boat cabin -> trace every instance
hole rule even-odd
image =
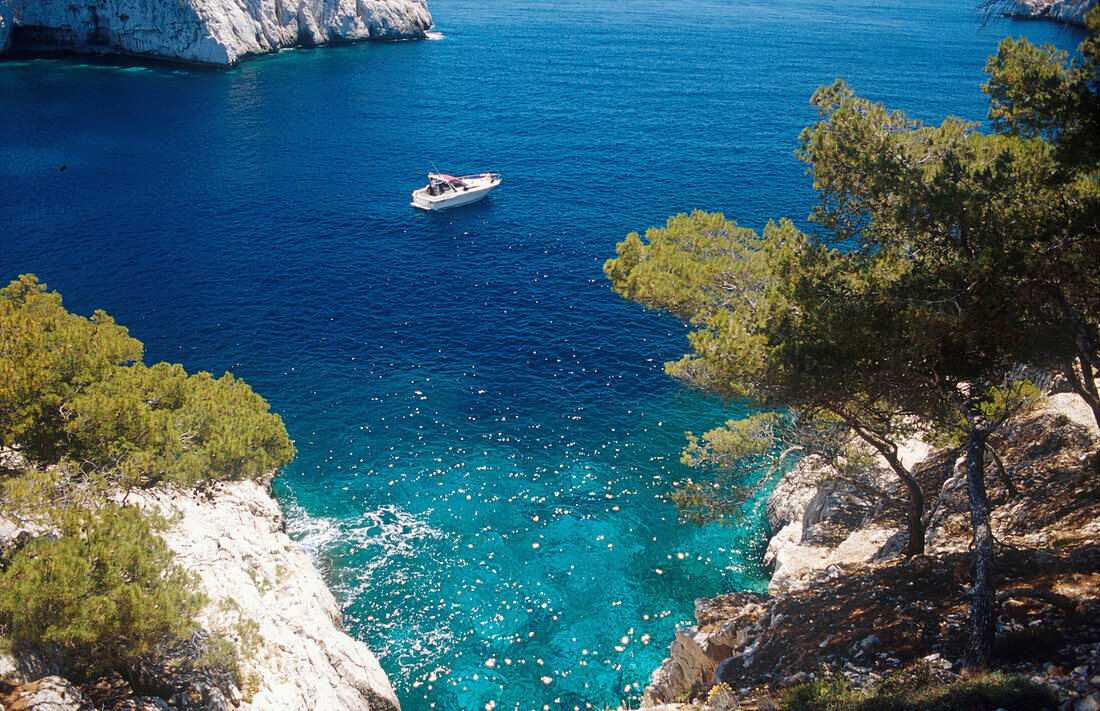
[[[467,190],[468,188],[462,180],[453,176],[445,174],[431,173],[429,176],[428,194],[432,196],[438,196]]]

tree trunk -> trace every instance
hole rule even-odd
[[[990,519],[990,507],[984,481],[985,455],[992,426],[982,412],[957,383],[948,383],[937,377],[935,383],[943,397],[955,407],[968,423],[969,431],[966,449],[965,468],[973,534],[973,566],[974,578],[970,609],[970,628],[965,652],[964,671],[971,674],[986,669],[990,664],[996,629],[996,587],[994,577],[995,552]]]
[[[1015,485],[1007,471],[1002,460],[994,447],[990,445],[987,440],[986,446],[989,453],[992,457],[996,466],[1001,482],[1005,487],[1009,498],[1015,498],[1019,496],[1019,490]]]
[[[996,628],[996,615],[994,569],[994,550],[990,519],[990,509],[984,481],[984,459],[988,429],[985,423],[976,424],[972,423],[966,449],[966,475],[974,539],[974,577],[969,636],[965,654],[965,669],[969,672],[981,671],[989,667]]]
[[[897,445],[879,437],[857,424],[854,417],[840,409],[834,409],[859,437],[869,444],[881,454],[904,485],[907,492],[907,503],[906,520],[908,539],[903,555],[908,557],[925,553],[926,525],[924,519],[925,500],[923,492],[918,482],[900,461],[897,455]]]
[[[1097,390],[1095,380],[1092,376],[1093,369],[1086,359],[1078,355],[1078,363],[1080,370],[1071,363],[1065,366],[1064,371],[1074,392],[1080,396],[1092,410],[1099,427],[1100,425],[1100,394]]]
[[[925,552],[926,534],[923,516],[924,510],[924,502],[923,493],[916,481],[911,476],[903,480],[909,492],[909,507],[907,513],[906,520],[908,535],[908,540],[904,555],[909,556],[920,555]]]
[[[1067,367],[1069,378],[1075,392],[1083,398],[1092,410],[1099,427],[1100,425],[1100,395],[1095,384],[1094,369],[1100,369],[1100,357],[1082,318],[1071,306],[1060,288],[1052,286],[1047,291],[1060,309],[1073,336],[1077,351],[1077,358],[1081,371],[1079,380],[1072,364]]]
[[[903,554],[908,557],[925,553],[925,543],[926,529],[924,519],[924,512],[925,504],[923,491],[915,478],[902,464],[897,456],[895,449],[877,447],[906,488],[908,507],[906,514],[906,520],[908,535],[908,541]]]

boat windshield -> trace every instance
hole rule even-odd
[[[432,179],[428,187],[428,194],[435,196],[451,192],[456,192],[457,188],[449,182],[436,180]]]
[[[456,188],[464,185],[463,179],[458,178],[450,175],[434,173],[429,175],[430,182],[448,185]]]

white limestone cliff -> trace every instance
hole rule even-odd
[[[8,49],[10,43],[11,11],[10,5],[0,0],[0,54]]]
[[[225,66],[233,65],[243,58],[293,46],[314,46],[326,43],[421,38],[433,23],[424,0],[175,0],[88,0],[76,4],[51,0],[0,0],[0,51],[17,50],[45,51],[62,50],[92,53],[111,53]]]
[[[1085,25],[1084,17],[1090,9],[1096,6],[1097,0],[1015,0],[1013,8],[1007,14],[1013,17],[1029,19],[1043,19],[1081,26]]]
[[[238,708],[249,711],[400,711],[399,702],[386,675],[369,649],[343,632],[341,612],[310,558],[285,533],[280,507],[261,485],[249,481],[218,484],[205,494],[156,491],[138,495],[137,504],[160,509],[173,523],[161,536],[175,552],[177,562],[198,577],[199,588],[210,601],[197,618],[202,626],[235,642],[241,650],[245,684]]]
[[[340,609],[310,557],[286,534],[282,510],[263,485],[252,481],[218,483],[201,492],[157,490],[130,491],[125,502],[161,512],[169,526],[159,533],[175,554],[175,561],[196,578],[196,588],[208,601],[195,619],[206,632],[229,641],[238,649],[242,688],[229,687],[227,696],[209,684],[201,682],[193,699],[175,702],[176,708],[249,711],[400,711],[400,705],[387,676],[367,646],[345,634]],[[4,683],[31,684],[24,691],[36,694],[33,682],[58,673],[58,669],[26,649],[14,655],[0,652],[0,696]],[[0,518],[0,548],[18,544],[19,537],[49,534],[42,526],[24,525]],[[192,680],[169,676],[148,680],[178,690]],[[155,700],[152,708],[161,708],[164,702]]]

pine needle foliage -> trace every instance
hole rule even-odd
[[[192,487],[219,481],[264,478],[293,458],[295,451],[279,415],[270,412],[265,400],[233,375],[189,374],[179,365],[142,363],[143,346],[102,310],[87,318],[66,311],[58,294],[50,291],[32,275],[23,275],[0,291],[0,516],[32,522],[47,532],[0,559],[0,630],[8,640],[30,645],[72,675],[91,676],[111,669],[125,673],[151,652],[185,648],[196,629],[193,618],[205,602],[157,532],[164,522],[139,508],[119,504],[132,488],[156,486]]]
[[[295,450],[278,415],[270,412],[267,403],[246,384],[228,373],[218,379],[203,371],[189,376],[181,366],[163,363],[148,366],[141,362],[142,344],[100,310],[88,319],[65,311],[59,295],[49,291],[31,275],[24,275],[0,292],[0,446],[18,452],[31,466],[42,469],[56,465],[75,472],[67,478],[101,482],[104,487],[124,488],[164,484],[190,486],[211,481],[261,478],[292,460]]]
[[[60,537],[40,536],[19,550],[0,573],[0,616],[11,638],[34,646],[61,662],[66,670],[89,675],[113,669],[124,669],[163,640],[187,636],[194,628],[193,618],[204,602],[201,596],[190,591],[192,582],[161,538],[154,534],[154,520],[135,507],[107,505],[95,511],[66,516]]]
[[[955,117],[933,127],[859,96],[841,80],[817,90],[811,100],[821,119],[801,133],[798,156],[808,165],[819,199],[810,217],[815,233],[805,236],[788,222],[770,223],[759,236],[717,215],[679,215],[644,236],[630,234],[603,268],[617,292],[648,307],[672,313],[693,326],[688,356],[665,366],[668,373],[703,390],[765,408],[795,408],[845,426],[886,461],[907,492],[907,554],[921,553],[924,543],[924,492],[899,458],[899,445],[915,423],[950,431],[966,441],[965,467],[974,536],[975,580],[966,668],[975,672],[988,666],[995,627],[992,532],[985,483],[985,454],[1005,415],[1030,397],[1012,378],[1021,364],[1059,373],[1100,419],[1100,396],[1094,378],[1100,367],[1100,55],[1100,7],[1086,16],[1090,32],[1073,61],[1057,49],[1006,39],[986,67],[992,134]],[[689,441],[688,457],[708,464],[722,448],[751,452],[741,442],[750,430],[778,445],[772,435],[748,422]],[[738,497],[737,490],[695,484],[680,500],[707,517]]]

